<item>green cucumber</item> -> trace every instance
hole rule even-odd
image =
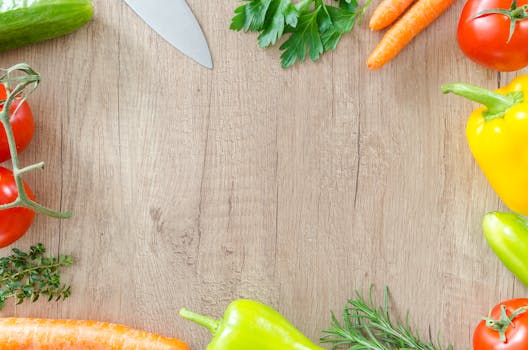
[[[78,29],[88,22],[93,16],[93,6],[91,0],[0,0],[0,51],[11,49],[43,41],[70,33]]]

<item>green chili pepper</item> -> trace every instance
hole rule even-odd
[[[214,336],[206,350],[324,350],[314,344],[279,313],[270,307],[252,300],[238,300],[231,303],[226,310],[222,320],[215,320],[185,309],[180,310],[180,315],[184,318],[197,323],[209,329]]]
[[[483,228],[484,234],[489,244],[494,251],[507,268],[521,280],[524,284],[528,286],[528,219],[513,213],[492,212],[486,215],[483,220]]]

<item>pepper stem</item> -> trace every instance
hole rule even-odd
[[[184,308],[182,308],[179,313],[181,317],[196,323],[206,328],[214,335],[215,335],[221,322],[200,314],[196,313]]]
[[[506,337],[505,333],[509,326],[512,325],[513,320],[519,315],[527,311],[528,309],[527,307],[521,307],[516,310],[508,317],[506,310],[506,306],[501,305],[501,315],[499,320],[492,319],[491,317],[485,317],[483,318],[486,322],[487,327],[496,331],[500,333],[500,340],[504,343],[506,343]]]
[[[460,83],[454,83],[450,84],[445,84],[440,87],[443,94],[453,93],[459,96],[464,97],[470,100],[481,104],[487,107],[487,110],[483,113],[486,121],[489,121],[501,117],[512,107],[516,104],[523,102],[523,96],[522,92],[514,92],[506,95],[502,95],[487,89],[468,84]]]

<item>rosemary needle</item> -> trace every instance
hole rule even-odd
[[[372,299],[372,287],[367,301],[363,295],[356,291],[354,299],[349,299],[344,309],[342,322],[332,313],[332,320],[331,327],[323,332],[322,343],[327,343],[332,345],[331,349],[364,350],[398,350],[405,349],[428,350],[445,350],[439,339],[436,343],[422,340],[419,334],[409,325],[408,314],[404,323],[393,324],[389,314],[389,301],[388,288],[385,287],[383,305],[375,306]],[[445,349],[452,350],[452,346],[448,345]]]

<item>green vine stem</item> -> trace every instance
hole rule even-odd
[[[501,311],[500,319],[497,320],[490,317],[484,317],[483,319],[486,323],[487,327],[498,332],[499,332],[501,342],[506,343],[507,339],[506,338],[506,332],[508,328],[512,325],[514,319],[519,315],[526,312],[528,310],[527,307],[521,307],[517,309],[508,317],[506,306],[504,305],[500,305]]]
[[[10,203],[0,205],[0,210],[4,210],[19,207],[23,207],[56,218],[62,219],[71,218],[72,212],[58,212],[45,207],[30,199],[24,187],[22,175],[31,171],[44,168],[44,163],[42,162],[24,167],[20,167],[16,146],[15,139],[9,119],[9,112],[15,99],[19,102],[13,114],[17,112],[19,107],[24,103],[29,95],[35,91],[40,82],[40,75],[24,62],[13,66],[7,69],[0,69],[0,83],[5,86],[6,94],[6,99],[0,101],[3,108],[0,112],[0,122],[3,126],[6,134],[10,151],[12,166],[12,170],[16,184],[18,193],[17,199]]]

